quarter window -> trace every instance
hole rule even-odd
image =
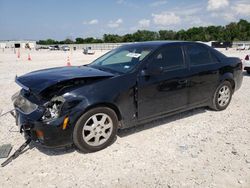
[[[190,61],[190,65],[199,65],[208,64],[212,63],[209,52],[205,47],[198,45],[188,45],[187,48],[187,52],[189,56]]]

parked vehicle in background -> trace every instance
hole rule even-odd
[[[243,60],[244,70],[246,70],[249,75],[250,73],[250,54],[248,54],[247,56],[246,54],[244,61]]]
[[[70,47],[68,46],[63,46],[62,45],[61,50],[66,51],[70,51]]]
[[[250,46],[245,44],[238,44],[237,48],[235,49],[238,50],[249,50],[250,48]]]
[[[85,47],[87,48],[83,48],[83,53],[87,55],[89,55],[87,54],[91,55],[95,54],[95,51],[90,48],[92,47]]]
[[[49,46],[49,50],[60,50],[59,46],[57,45],[52,45],[54,46]]]
[[[48,46],[40,46],[35,48],[37,49],[36,50],[50,49],[49,48]]]
[[[230,103],[233,93],[241,87],[242,81],[242,63],[239,58],[229,57],[204,44],[192,42],[176,42],[156,41],[128,44],[115,49],[102,56],[90,64],[82,66],[61,67],[32,72],[16,78],[16,83],[22,87],[21,91],[12,97],[15,109],[16,119],[21,132],[24,132],[27,137],[46,146],[55,147],[73,144],[82,151],[94,152],[109,146],[115,139],[118,129],[123,129],[147,122],[169,115],[174,114],[198,107],[208,106],[217,111],[225,110]]]

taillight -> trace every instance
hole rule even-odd
[[[246,55],[245,60],[249,60],[249,55]]]

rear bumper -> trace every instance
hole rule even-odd
[[[241,86],[243,81],[243,75],[241,70],[236,74],[235,75],[234,79],[235,81],[235,87],[234,91],[238,91],[236,90],[240,89]]]

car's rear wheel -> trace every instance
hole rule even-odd
[[[223,83],[218,86],[214,94],[211,108],[217,111],[220,111],[226,109],[230,103],[232,96],[232,94],[233,92],[231,83],[227,81],[224,81]]]
[[[75,126],[73,133],[73,140],[78,149],[84,152],[94,152],[105,148],[110,145],[115,138],[116,136],[118,124],[118,119],[115,112],[111,109],[106,107],[98,107],[93,109],[92,109],[87,112],[80,117]]]

